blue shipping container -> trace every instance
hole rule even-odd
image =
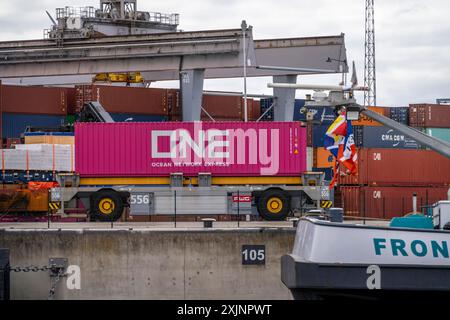
[[[72,132],[28,132],[23,135],[25,136],[74,136],[74,133]]]
[[[317,168],[313,167],[312,170],[314,172],[324,172],[325,176],[324,180],[327,181],[331,181],[333,178],[333,169],[332,167],[328,168]]]
[[[262,116],[261,121],[273,121],[274,117],[274,112],[273,108],[269,110],[266,114],[264,114],[271,106],[273,102],[273,99],[271,98],[267,99],[261,99],[260,102],[260,111]]]
[[[116,122],[123,122],[127,120],[127,121],[134,122],[163,122],[168,120],[167,116],[155,115],[132,114],[115,113],[112,113],[111,116]]]
[[[306,121],[306,116],[302,117],[305,118],[302,120],[301,110],[304,106],[305,104],[305,100],[303,99],[296,99],[294,104],[294,108],[293,121]],[[268,109],[272,106],[273,102],[273,98],[268,98],[270,99],[261,99],[260,101],[261,115],[263,115],[266,111]],[[274,109],[272,108],[260,119],[263,121],[273,121],[274,119]]]
[[[65,116],[45,115],[25,114],[3,113],[2,118],[2,134],[3,138],[18,138],[24,133],[27,126],[42,127],[58,127],[63,124],[65,120]]]
[[[327,131],[329,127],[329,125],[313,125],[312,128],[312,146],[315,147],[324,147],[324,140],[325,134]]]
[[[354,133],[355,143],[358,147],[371,148],[384,148],[407,149],[422,149],[421,145],[416,141],[406,136],[402,133],[396,130],[383,126],[354,126]]]
[[[393,120],[403,124],[408,125],[409,121],[409,107],[394,107],[390,108],[390,118]]]

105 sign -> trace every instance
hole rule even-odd
[[[266,254],[265,245],[243,245],[242,248],[242,264],[245,265],[265,265]]]

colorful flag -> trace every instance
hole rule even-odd
[[[342,153],[338,161],[343,164],[348,171],[348,173],[352,175],[356,174],[357,170],[357,165],[356,167],[357,159],[357,151],[356,146],[354,142],[353,128],[352,127],[351,121],[347,121],[347,132],[343,144],[343,148]]]
[[[324,147],[332,153],[335,158],[338,158],[338,153],[339,147],[343,142],[344,139],[347,132],[347,123],[345,115],[340,115],[331,125],[328,129],[325,135],[324,142]]]
[[[357,170],[356,164],[357,156],[357,150],[354,142],[353,129],[350,121],[347,121],[345,114],[340,114],[328,129],[325,135],[324,142],[324,147],[337,159],[334,171],[334,176],[330,184],[330,189],[334,187],[339,173],[339,164],[342,164],[347,170],[346,174],[356,174]]]

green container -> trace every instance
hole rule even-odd
[[[66,118],[66,123],[69,125],[73,125],[75,123],[76,117],[75,115],[67,115]]]
[[[450,143],[450,128],[426,128],[426,134],[431,136],[442,140]]]

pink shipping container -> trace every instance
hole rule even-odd
[[[107,177],[166,176],[172,173],[181,172],[187,176],[195,176],[199,173],[210,173],[215,176],[297,176],[306,170],[306,130],[295,122],[269,122],[253,123],[231,122],[194,122],[184,123],[167,122],[165,123],[79,123],[75,125],[76,171],[83,177]]]
[[[339,178],[339,184],[344,185],[368,185],[391,186],[432,186],[437,185],[446,186],[450,185],[450,160],[439,154],[433,151],[423,150],[390,149],[376,148],[362,148],[358,150],[358,174],[354,176],[343,176]]]

